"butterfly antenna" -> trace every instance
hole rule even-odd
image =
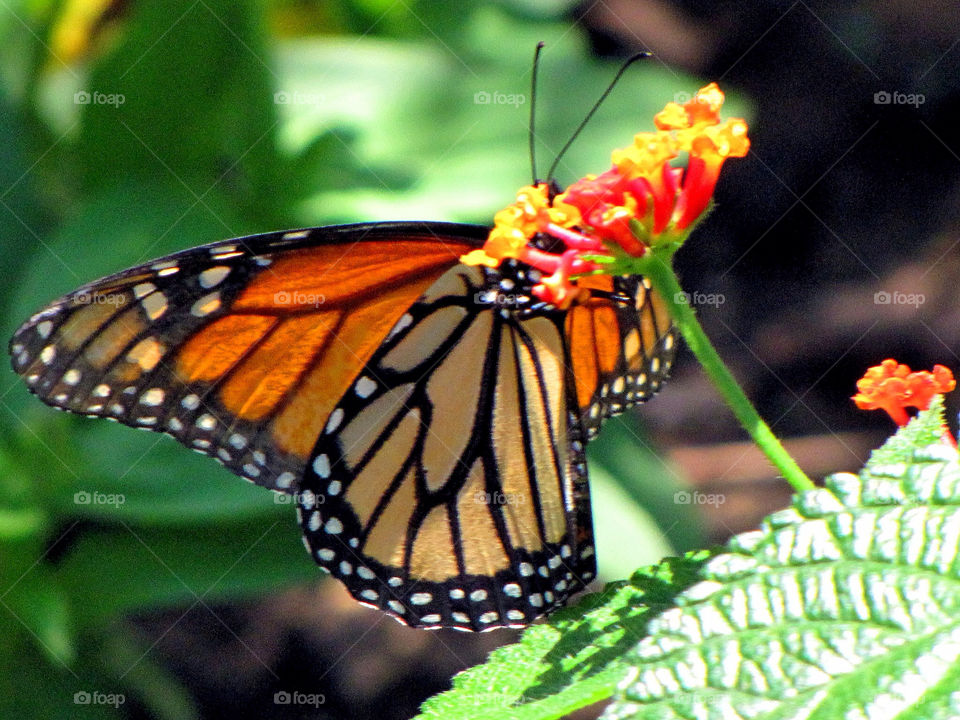
[[[529,151],[531,164],[532,178],[532,184],[536,185],[539,181],[536,168],[535,149],[535,108],[536,104],[539,60],[544,44],[542,41],[537,43],[533,60],[531,86],[531,97],[529,123]]]
[[[569,139],[559,152],[549,170],[547,177],[549,181],[553,179],[554,173],[560,161],[564,155],[614,88],[619,80],[630,66],[637,61],[651,56],[648,52],[640,52],[628,58],[622,65],[607,87],[578,126]]]

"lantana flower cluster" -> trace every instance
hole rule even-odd
[[[906,408],[927,409],[934,396],[955,390],[956,382],[951,371],[943,365],[934,365],[932,372],[926,371],[911,371],[908,365],[898,363],[895,359],[886,359],[880,365],[869,368],[861,379],[857,381],[858,393],[852,397],[858,408],[866,410],[884,409],[898,425],[903,426],[910,420]]]
[[[494,227],[482,249],[467,254],[461,259],[466,264],[496,267],[505,259],[515,259],[541,271],[543,278],[533,289],[534,296],[563,309],[577,298],[576,276],[595,273],[623,274],[615,259],[625,256],[636,258],[663,243],[681,243],[708,207],[722,166],[726,158],[746,156],[750,145],[745,121],[734,117],[721,122],[720,113],[725,94],[712,82],[684,104],[669,103],[654,117],[656,131],[636,134],[632,145],[612,152],[612,167],[600,175],[587,175],[553,198],[546,183],[521,188],[515,203],[496,214]],[[545,251],[531,242],[539,234],[560,240],[566,249],[555,253]],[[671,165],[684,152],[688,157],[686,168]]]

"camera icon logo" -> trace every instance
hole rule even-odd
[[[874,103],[879,105],[883,105],[890,104],[892,100],[891,94],[887,91],[879,91],[874,94]]]
[[[490,92],[480,90],[474,94],[474,104],[482,105],[486,105],[490,104],[492,97]]]

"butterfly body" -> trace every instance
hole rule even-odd
[[[659,387],[672,362],[675,336],[664,309],[641,278],[585,278],[582,283],[596,295],[564,311],[538,301],[528,293],[534,280],[520,266],[505,264],[496,270],[461,265],[458,258],[482,244],[488,228],[446,223],[372,223],[257,235],[187,250],[84,286],[28,319],[10,342],[14,368],[37,396],[55,407],[167,433],[188,447],[212,456],[239,475],[278,492],[295,493],[306,546],[312,557],[344,583],[354,597],[414,626],[476,630],[523,625],[561,605],[596,572],[583,444],[597,432],[603,419],[647,398]]]

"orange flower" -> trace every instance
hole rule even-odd
[[[956,382],[951,371],[943,365],[935,365],[932,372],[924,371],[911,372],[909,367],[891,359],[886,359],[880,365],[869,368],[862,379],[857,381],[858,394],[852,397],[858,408],[867,410],[876,409],[884,409],[899,426],[906,425],[909,419],[906,408],[910,407],[926,411],[934,395],[952,391],[956,387]]]
[[[612,168],[598,176],[589,175],[571,185],[565,192],[551,198],[547,184],[521,188],[515,203],[495,215],[495,225],[484,248],[463,256],[462,263],[497,267],[502,260],[512,258],[531,265],[549,276],[532,290],[538,298],[564,308],[580,295],[575,292],[575,275],[591,272],[617,273],[616,263],[596,264],[582,256],[642,256],[649,248],[665,242],[680,244],[709,205],[722,166],[727,157],[744,157],[750,148],[746,123],[740,119],[719,119],[725,96],[715,83],[710,83],[685,104],[669,103],[654,119],[657,131],[637,134],[632,145],[612,152]],[[568,249],[556,255],[539,248],[551,246],[553,242],[530,243],[537,237],[562,241]],[[689,156],[686,169],[670,165],[683,151]]]

